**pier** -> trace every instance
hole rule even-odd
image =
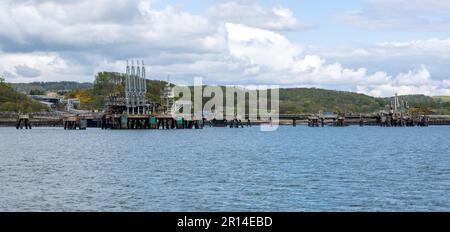
[[[241,128],[270,123],[270,115],[259,115],[256,120],[250,120],[248,115],[244,115],[241,120],[237,120],[197,119],[191,118],[187,119],[181,118],[173,118],[169,115],[135,115],[95,113],[75,115],[51,112],[41,113],[22,114],[12,113],[0,113],[0,126],[10,126],[19,129],[29,129],[39,127],[64,127],[68,130],[72,130],[76,124],[76,129],[96,128],[109,129],[193,129],[201,129],[206,126],[215,127]],[[412,115],[400,117],[391,117],[388,115],[378,113],[376,114],[361,114],[357,115],[349,114],[330,117],[331,116],[324,117],[317,115],[282,114],[278,117],[280,125],[297,127],[301,125],[319,128],[326,126],[338,127],[347,126],[368,126],[391,127],[421,127],[445,125],[450,125],[450,115]]]
[[[17,118],[16,129],[23,129],[25,126],[25,129],[32,129],[30,121],[30,119],[29,115],[25,114],[19,114]]]
[[[189,119],[185,119],[181,117],[175,118],[169,116],[159,115],[135,115],[117,114],[112,115],[104,115],[101,119],[100,125],[101,129],[164,129],[168,130],[173,129],[203,129],[204,125],[204,120],[197,120],[193,118]]]
[[[121,82],[125,87],[123,93],[108,96],[105,102],[105,111],[101,116],[99,124],[101,129],[111,129],[115,130],[122,129],[133,129],[137,130],[148,129],[163,129],[167,130],[176,129],[203,129],[205,120],[203,119],[197,119],[193,116],[185,118],[172,116],[171,112],[177,107],[174,103],[174,95],[169,81],[163,92],[164,105],[147,99],[147,86],[145,77],[146,71],[143,61],[132,61],[131,64],[127,61],[126,74]]]
[[[70,115],[68,116],[64,116],[63,119],[64,129],[67,130],[75,130],[77,129],[82,130],[86,130],[88,125],[87,120],[88,119],[83,116],[75,115],[76,116]]]
[[[110,93],[104,100],[104,106],[102,112],[94,112],[69,109],[63,111],[43,112],[27,114],[11,112],[0,112],[0,126],[14,126],[18,129],[30,129],[41,126],[62,127],[66,130],[85,130],[91,127],[116,130],[124,129],[131,130],[158,129],[168,130],[179,129],[203,129],[206,125],[211,127],[238,128],[250,127],[254,125],[273,125],[276,118],[276,124],[293,126],[304,125],[314,128],[319,128],[327,126],[338,127],[344,127],[352,125],[390,127],[427,127],[431,125],[450,125],[450,115],[428,115],[410,114],[408,103],[402,100],[396,95],[390,106],[389,111],[382,111],[370,114],[361,114],[326,112],[320,112],[316,114],[284,114],[268,115],[254,114],[234,115],[234,118],[218,119],[204,116],[203,111],[201,112],[202,118],[196,118],[192,115],[177,116],[177,112],[183,107],[192,112],[192,102],[188,100],[183,102],[175,101],[173,87],[169,81],[162,91],[161,101],[151,101],[147,95],[146,69],[143,61],[127,62],[126,73],[110,78],[110,83],[120,91]]]

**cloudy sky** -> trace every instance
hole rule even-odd
[[[450,0],[356,0],[334,1],[325,0],[237,1],[208,0],[190,1],[162,0],[58,0],[0,0],[0,74],[10,82],[55,81],[69,80],[82,81],[93,81],[95,73],[101,71],[124,71],[126,59],[143,59],[147,66],[147,78],[165,80],[169,74],[172,81],[180,84],[193,82],[193,77],[202,76],[207,84],[253,85],[258,84],[275,84],[285,87],[316,87],[360,92],[374,96],[389,96],[395,93],[406,94],[450,95]]]

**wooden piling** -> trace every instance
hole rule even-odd
[[[19,114],[17,118],[16,125],[16,129],[23,129],[25,126],[25,129],[32,129],[30,121],[30,116],[26,114]]]

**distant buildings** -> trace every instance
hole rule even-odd
[[[35,100],[40,102],[49,106],[55,106],[61,103],[64,99],[64,97],[63,96],[59,96],[55,97],[56,96],[38,95],[30,95],[31,98]]]
[[[68,110],[72,109],[76,109],[78,108],[80,104],[80,100],[75,98],[71,99],[67,99],[63,96],[51,94],[47,94],[49,95],[30,95],[31,98],[39,102],[48,106],[49,107],[54,109],[61,105],[62,105]]]

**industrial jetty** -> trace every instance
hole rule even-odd
[[[115,84],[120,84],[125,86],[123,94],[110,94],[105,101],[105,112],[94,117],[90,114],[82,115],[78,114],[74,116],[65,117],[63,121],[65,129],[74,129],[78,128],[85,129],[88,125],[88,120],[96,120],[96,126],[102,129],[194,129],[202,129],[204,124],[204,118],[197,119],[193,116],[189,118],[179,117],[175,118],[170,114],[174,110],[180,110],[174,102],[174,96],[172,87],[169,81],[163,92],[164,104],[149,101],[147,97],[146,70],[143,61],[132,61],[130,66],[127,60],[126,74],[114,81]]]
[[[320,113],[312,115],[286,114],[270,115],[252,115],[248,114],[237,116],[230,120],[207,117],[202,112],[201,117],[189,116],[174,116],[173,112],[179,112],[182,108],[192,106],[188,103],[180,104],[175,99],[173,88],[169,81],[162,91],[162,103],[150,101],[147,96],[147,90],[146,69],[143,61],[131,61],[131,65],[127,60],[126,73],[110,77],[108,81],[114,85],[123,86],[123,91],[109,94],[104,101],[104,110],[100,112],[91,112],[69,109],[65,111],[41,112],[30,114],[11,113],[0,112],[0,125],[14,126],[18,129],[32,129],[32,127],[41,126],[62,127],[66,130],[84,130],[91,127],[106,129],[202,129],[206,126],[219,127],[241,128],[261,124],[271,124],[290,125],[295,127],[299,125],[306,125],[310,127],[322,127],[326,126],[343,127],[351,125],[391,127],[426,127],[430,125],[450,125],[450,115],[416,115],[407,113],[407,102],[403,101],[396,95],[388,111],[369,114],[354,114]]]

